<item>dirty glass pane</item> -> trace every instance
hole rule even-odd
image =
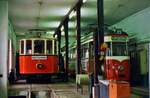
[[[22,39],[21,44],[21,54],[25,53],[24,52],[24,41]]]
[[[30,40],[26,40],[26,54],[32,54],[32,41]]]
[[[125,42],[113,42],[112,45],[113,56],[127,56],[128,54],[127,47],[127,43]]]
[[[37,54],[44,54],[44,40],[34,40],[34,53]]]
[[[52,44],[52,40],[47,40],[47,54],[52,54],[52,49],[53,51]]]

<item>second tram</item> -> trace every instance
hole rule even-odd
[[[124,32],[107,32],[104,37],[104,42],[107,46],[108,47],[104,50],[100,50],[103,51],[104,51],[104,63],[101,69],[103,70],[103,77],[104,75],[105,79],[112,80],[121,80],[128,81],[129,79],[130,69],[128,49],[128,35]],[[93,39],[93,35],[92,33],[88,35],[87,35],[82,38],[81,39],[81,57],[82,73],[89,73],[93,71],[94,61],[94,46]],[[76,54],[75,49],[77,48],[73,47],[75,48],[71,48],[70,53],[70,60],[71,62],[74,56],[71,56]],[[76,60],[75,62],[74,60],[74,66],[75,64]],[[100,69],[100,66],[99,67]]]

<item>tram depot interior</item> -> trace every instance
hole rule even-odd
[[[149,98],[150,65],[150,0],[0,0],[0,98],[145,98]],[[122,56],[128,57],[128,64],[126,69],[120,61],[120,65],[118,65],[118,69],[123,70],[127,70],[123,75],[127,75],[127,79],[117,78],[111,78],[111,75],[117,74],[120,72],[109,73],[109,67],[104,67],[108,58],[114,59],[113,52],[119,54],[118,58],[123,59]],[[37,48],[44,54],[36,55],[34,47],[37,42],[43,41],[44,48]],[[46,73],[49,71],[36,71],[47,67],[43,67],[45,62],[55,69],[49,72],[53,74]],[[26,76],[30,78],[21,77],[22,74],[26,73],[31,66],[35,66],[33,62],[37,60],[37,61],[41,63],[36,64],[36,69],[30,70],[30,77],[28,72]],[[26,50],[31,47],[26,46],[26,43],[32,44],[32,49],[28,52],[31,54],[26,54]],[[110,48],[111,52],[109,56],[101,48],[106,48]],[[48,74],[44,78],[51,78],[49,82],[44,83],[43,74]],[[115,83],[118,87],[117,89],[113,89],[109,86]],[[113,47],[117,47],[114,41],[120,44],[119,49],[114,50]],[[33,97],[32,94],[34,87],[38,93]],[[27,57],[31,56],[32,60],[26,59],[21,59],[22,56]],[[32,79],[38,73],[35,81],[27,81],[28,79]],[[112,39],[108,41],[106,37],[106,32]],[[49,61],[40,62],[46,59],[52,59]],[[120,43],[124,43],[122,37],[125,42],[125,47]],[[125,50],[125,55],[120,53]],[[47,50],[49,46],[53,50]],[[52,76],[56,73],[60,74],[54,76]],[[51,94],[43,93],[45,91]],[[49,87],[48,91],[44,90]],[[114,36],[117,36],[115,40]],[[91,61],[88,61],[90,57]],[[72,93],[74,95],[68,95]],[[118,36],[121,37],[117,39]],[[45,95],[45,97],[40,97]]]

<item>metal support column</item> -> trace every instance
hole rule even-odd
[[[81,67],[81,40],[80,42],[81,32],[80,20],[81,16],[81,3],[83,2],[79,2],[77,5],[76,9],[77,13],[77,17],[76,15],[77,19],[77,28],[76,26],[77,32],[77,74],[81,74],[80,73],[81,68],[80,70]]]
[[[102,63],[104,63],[99,61],[100,54],[101,50],[100,52],[100,47],[104,41],[104,15],[103,11],[104,13],[103,9],[104,11],[103,4],[103,0],[97,0],[97,12],[98,24],[98,28],[95,32],[94,37],[95,41],[94,39],[95,43],[95,59],[94,74],[94,83],[98,83],[98,73],[102,73],[101,66]]]
[[[57,33],[58,43],[58,54],[59,62],[59,66],[61,66],[61,31],[59,29]]]
[[[104,41],[104,13],[103,0],[97,0],[97,11],[98,25],[98,29],[99,41],[99,45],[101,45]]]
[[[94,46],[95,44],[94,53],[95,51],[94,55],[95,53],[94,59],[94,63],[95,61],[94,66],[94,83],[98,83],[98,70],[97,69],[99,65],[99,57],[98,52],[99,54],[99,50],[98,45],[99,47],[98,40],[98,32],[99,31],[95,30],[94,35]]]
[[[68,44],[69,44],[68,35],[68,22],[69,18],[66,18],[65,23],[64,21],[64,25],[65,39],[65,49],[66,53],[65,58],[65,62],[66,66],[65,64],[66,69],[65,70],[66,76],[66,80],[68,80],[68,62],[69,64],[68,59],[69,59],[68,54],[68,47],[69,49]]]
[[[149,42],[148,49],[148,79],[149,91],[149,98],[150,98],[150,58],[149,60],[150,56],[150,44]]]

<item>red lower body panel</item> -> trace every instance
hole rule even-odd
[[[118,80],[125,81],[129,81],[129,73],[130,75],[129,69],[130,71],[129,64],[129,60],[125,60],[120,62],[121,61],[115,60],[106,60],[105,65],[105,75],[108,80]]]
[[[39,55],[38,56],[28,55],[22,55],[20,56],[19,57],[19,70],[20,74],[51,74],[58,73],[59,68],[58,67],[58,56],[56,55],[41,55],[43,56]]]

